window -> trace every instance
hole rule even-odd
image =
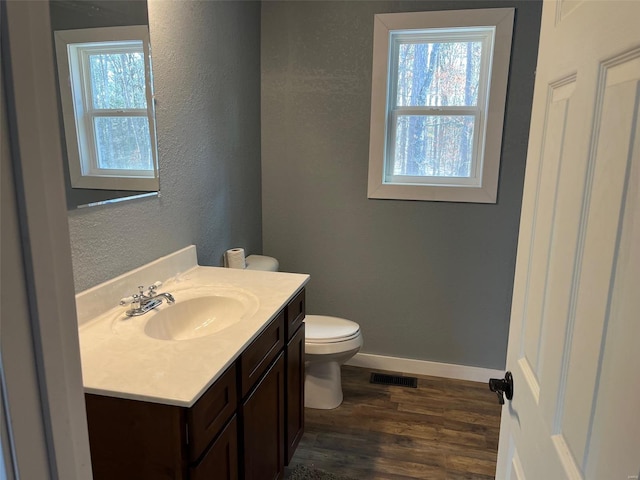
[[[496,203],[502,132],[513,24],[513,9],[485,9],[477,10],[381,14],[375,16],[368,198]]]
[[[157,160],[148,32],[147,26],[131,26],[55,31],[56,48],[69,168],[72,188],[154,191],[158,189]]]

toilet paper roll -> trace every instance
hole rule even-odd
[[[225,254],[225,266],[229,268],[246,269],[245,252],[243,248],[234,248],[226,251]]]

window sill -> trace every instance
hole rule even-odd
[[[403,185],[383,184],[379,183],[377,186],[369,187],[368,199],[386,199],[405,200],[428,201],[456,202],[477,203],[497,203],[496,188],[468,186],[462,186],[440,185],[435,186],[423,185]]]

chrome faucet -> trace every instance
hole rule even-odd
[[[168,304],[173,304],[175,301],[174,296],[167,292],[157,293],[157,288],[163,284],[158,281],[149,287],[146,293],[144,292],[145,286],[138,286],[138,293],[128,297],[122,298],[119,303],[122,306],[131,304],[133,306],[124,313],[129,317],[142,315],[162,304],[164,298]]]

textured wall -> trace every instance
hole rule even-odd
[[[197,244],[200,264],[220,265],[223,252],[229,247],[242,246],[251,252],[261,252],[260,112],[260,5],[256,2],[221,2],[199,1],[184,2],[155,0],[148,5],[157,107],[161,197],[130,201],[119,204],[70,211],[69,219],[76,292],[80,291],[190,244]]]
[[[504,368],[518,228],[541,10],[539,1],[475,1],[349,2],[264,2],[262,6],[261,66],[262,75],[263,252],[280,258],[282,270],[311,273],[312,279],[308,289],[308,313],[339,315],[359,322],[365,339],[363,352],[491,368]],[[381,200],[367,200],[367,182],[372,56],[373,14],[387,12],[494,7],[517,6],[498,200],[497,205]]]

